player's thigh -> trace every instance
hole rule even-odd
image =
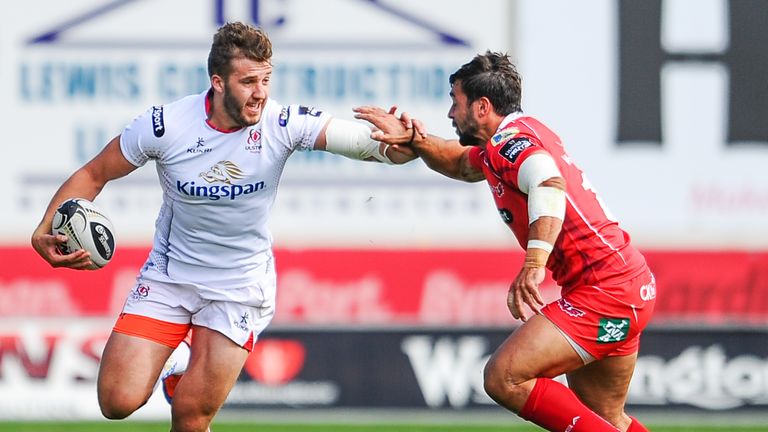
[[[244,347],[239,345],[218,331],[204,327],[193,326],[194,338],[191,347],[191,356],[187,370],[175,390],[172,409],[174,418],[181,418],[187,415],[203,415],[212,416],[223,404],[227,396],[234,385],[249,353]]]
[[[491,357],[486,367],[486,380],[501,380],[513,384],[518,384],[537,377],[554,377],[583,366],[583,361],[554,324],[542,315],[535,315],[507,338]]]
[[[567,374],[568,383],[573,392],[588,406],[594,411],[605,418],[614,418],[622,414],[627,396],[629,386],[637,359],[637,353],[621,356],[610,356],[593,362]]]
[[[126,408],[136,404],[141,405],[149,397],[158,378],[161,368],[173,349],[165,345],[143,338],[113,331],[110,336],[105,346],[100,363],[97,383],[99,400],[101,404],[119,405]]]

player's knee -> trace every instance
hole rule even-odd
[[[514,372],[510,369],[508,365],[498,361],[493,357],[486,365],[484,369],[484,390],[490,397],[496,401],[508,400],[515,397],[518,393],[522,393],[522,389],[518,385],[526,380],[515,376]]]
[[[99,394],[99,406],[102,414],[106,419],[117,420],[124,419],[146,403],[147,397],[138,397],[128,392],[114,391],[107,394]]]
[[[127,417],[139,408],[141,405],[136,406],[136,405],[125,403],[116,403],[111,401],[109,402],[100,402],[99,406],[102,414],[106,418],[112,420],[119,420],[123,419]]]

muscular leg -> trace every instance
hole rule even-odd
[[[97,391],[99,404],[102,414],[108,419],[123,419],[145,404],[150,396],[161,369],[172,349],[164,345],[145,339],[116,332],[112,332],[103,351],[98,374]]]
[[[494,353],[486,366],[484,380],[486,392],[499,404],[516,413],[520,412],[528,398],[537,377],[554,377],[583,366],[583,361],[553,324],[545,316],[535,315],[514,332]]]
[[[514,332],[494,353],[486,366],[484,383],[486,391],[496,402],[526,419],[550,431],[593,432],[616,432],[616,428],[582,403],[571,390],[550,378],[583,367],[583,361],[552,322],[543,316],[536,315]]]
[[[637,359],[637,353],[628,356],[608,357],[591,363],[567,374],[569,386],[572,390],[587,406],[624,432],[630,424],[630,418],[623,412],[629,386]]]
[[[236,381],[248,355],[247,351],[219,332],[204,327],[194,326],[194,341],[191,346],[191,357],[188,367],[176,387],[172,402],[172,432],[200,432],[205,431],[215,415],[223,404]]]

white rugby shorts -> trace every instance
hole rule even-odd
[[[274,287],[276,279],[273,266],[269,265],[264,283],[252,289],[221,290],[218,296],[212,287],[195,284],[145,278],[140,277],[128,296],[120,316],[115,326],[115,331],[140,337],[174,347],[183,339],[191,325],[206,327],[221,333],[250,352],[258,337],[271,321],[275,313],[274,296],[266,301],[263,284]],[[238,301],[231,301],[232,297],[236,297]]]

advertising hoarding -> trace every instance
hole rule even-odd
[[[523,252],[491,249],[414,250],[364,249],[277,249],[275,253],[278,278],[276,323],[295,326],[335,325],[408,326],[507,326],[515,324],[506,306],[506,292],[524,260]],[[656,278],[658,290],[653,324],[764,325],[768,319],[768,252],[746,252],[654,251],[643,251]],[[45,317],[116,316],[135,283],[136,274],[146,259],[149,248],[118,247],[113,261],[99,271],[87,272],[64,269],[52,269],[28,247],[0,248],[0,261],[15,264],[0,268],[0,317]],[[548,277],[540,288],[545,302],[559,298],[559,288]]]
[[[509,335],[509,329],[494,328],[432,329],[290,329],[273,327],[263,335],[247,362],[224,407],[225,412],[248,410],[257,418],[259,409],[290,408],[409,408],[458,410],[492,408],[496,406],[483,390],[482,370],[491,353]],[[768,402],[768,349],[764,341],[767,336],[765,330],[674,330],[653,328],[644,332],[640,354],[628,398],[628,409],[646,408],[663,409],[687,408],[710,412],[735,412],[739,410],[764,409]],[[95,386],[98,353],[106,340],[111,319],[85,319],[77,321],[35,322],[0,322],[0,419],[43,418],[99,418]],[[131,419],[168,418],[168,407],[158,392]]]

